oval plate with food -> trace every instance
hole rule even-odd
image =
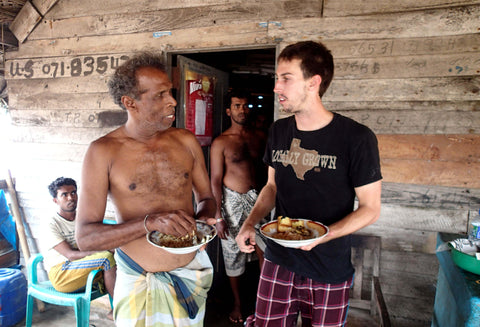
[[[289,218],[290,229],[297,229],[307,234],[304,239],[286,239],[288,233],[288,227],[281,226],[280,228],[281,232],[279,232],[279,227],[281,219],[279,216],[279,219],[274,221],[269,222],[261,226],[260,231],[265,237],[285,247],[296,248],[310,244],[326,236],[329,230],[328,227],[319,222],[306,219],[299,219]],[[295,234],[293,238],[297,238]]]
[[[196,224],[197,230],[195,235],[191,236],[194,238],[187,242],[184,239],[180,240],[176,240],[170,236],[161,233],[157,231],[153,231],[149,232],[146,236],[148,242],[154,246],[158,247],[167,251],[174,254],[185,254],[197,251],[201,247],[209,242],[214,239],[217,233],[215,227],[208,224],[202,221],[197,221]],[[169,243],[169,245],[178,241],[181,246],[177,247],[168,246],[162,245]],[[183,244],[188,244],[186,246]]]

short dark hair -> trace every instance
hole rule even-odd
[[[122,96],[126,95],[138,100],[140,96],[140,90],[138,90],[138,85],[137,72],[140,68],[151,67],[155,68],[166,73],[166,68],[161,55],[150,52],[141,52],[136,54],[118,67],[108,82],[109,92],[113,99],[113,101],[123,109],[126,109],[121,100]]]
[[[77,187],[77,185],[75,180],[71,178],[59,177],[51,183],[50,184],[48,187],[48,189],[53,198],[55,198],[57,197],[57,193],[59,188],[65,185],[73,185],[76,189]]]
[[[315,75],[320,75],[322,79],[319,92],[320,97],[322,97],[328,88],[333,78],[334,72],[334,66],[333,57],[330,51],[320,42],[308,41],[303,41],[288,46],[282,50],[278,58],[278,61],[291,61],[298,58],[301,62],[300,66],[304,78],[309,78]]]
[[[228,106],[229,109],[232,103],[232,98],[237,97],[235,98],[243,99],[247,99],[248,103],[250,100],[250,93],[247,91],[243,89],[232,89],[227,93],[226,102],[226,103]]]

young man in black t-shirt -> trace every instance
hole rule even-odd
[[[304,218],[321,222],[329,227],[329,234],[309,245],[298,248],[286,248],[271,241],[266,242],[265,258],[258,290],[256,313],[248,318],[246,326],[272,326],[293,325],[300,311],[304,326],[344,326],[348,305],[348,295],[354,271],[350,259],[350,234],[375,222],[380,216],[381,175],[379,155],[376,137],[370,129],[348,118],[329,111],[323,106],[322,98],[333,77],[333,59],[329,50],[320,43],[307,41],[290,45],[283,50],[278,59],[277,80],[274,90],[283,109],[292,116],[276,121],[270,131],[264,158],[269,167],[268,180],[248,218],[243,225],[236,240],[242,251],[251,252],[255,243],[253,226],[268,212],[274,208],[277,216],[288,216],[294,218]],[[358,207],[354,210],[355,196],[358,200]]]

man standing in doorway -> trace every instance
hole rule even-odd
[[[145,326],[190,326],[203,327],[207,293],[212,283],[213,267],[205,250],[182,254],[173,254],[148,242],[146,235],[151,231],[158,231],[164,234],[179,237],[190,235],[196,228],[196,220],[202,220],[214,225],[215,203],[200,144],[190,131],[172,127],[175,117],[176,100],[172,96],[172,85],[160,55],[141,53],[134,56],[117,68],[109,83],[109,90],[115,103],[127,111],[127,122],[122,126],[91,143],[84,158],[82,176],[82,193],[80,197],[77,225],[77,238],[80,248],[85,250],[117,248],[115,256],[118,270],[114,301],[114,314],[116,327]],[[115,206],[117,225],[107,225],[102,223],[108,195]]]
[[[226,273],[229,278],[234,300],[234,306],[229,316],[230,321],[234,323],[243,323],[239,282],[240,276],[244,273],[248,255],[240,251],[235,240],[239,230],[256,201],[259,191],[264,184],[266,173],[266,168],[261,159],[264,152],[266,136],[263,132],[248,125],[248,117],[249,113],[248,102],[249,95],[241,90],[230,91],[227,100],[229,107],[225,110],[230,119],[232,125],[212,142],[210,159],[211,169],[211,180],[212,190],[216,200],[217,208],[215,216],[217,219],[216,228],[221,241]],[[261,267],[263,263],[263,254],[264,244],[258,234],[255,249]]]
[[[322,98],[333,77],[334,66],[332,54],[323,44],[310,41],[306,41],[287,46],[279,55],[276,75],[277,79],[274,90],[281,106],[291,116],[276,121],[269,133],[264,159],[268,166],[268,180],[248,218],[243,225],[236,239],[242,251],[253,252],[255,243],[255,226],[263,216],[275,207],[276,215],[314,220],[327,225],[331,231],[326,236],[308,245],[297,248],[287,248],[267,239],[264,264],[260,278],[255,315],[247,318],[247,326],[265,327],[294,326],[300,312],[303,326],[344,326],[349,300],[348,296],[354,270],[350,260],[351,243],[350,234],[375,222],[380,216],[381,181],[380,161],[376,137],[369,128],[341,115],[328,111],[322,103]],[[354,210],[355,196],[359,206]]]

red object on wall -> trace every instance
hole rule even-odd
[[[213,113],[214,91],[214,83],[212,83],[208,77],[205,76],[200,79],[194,80],[186,80],[186,97],[185,128],[194,133],[201,146],[207,146],[211,144],[213,135]]]

